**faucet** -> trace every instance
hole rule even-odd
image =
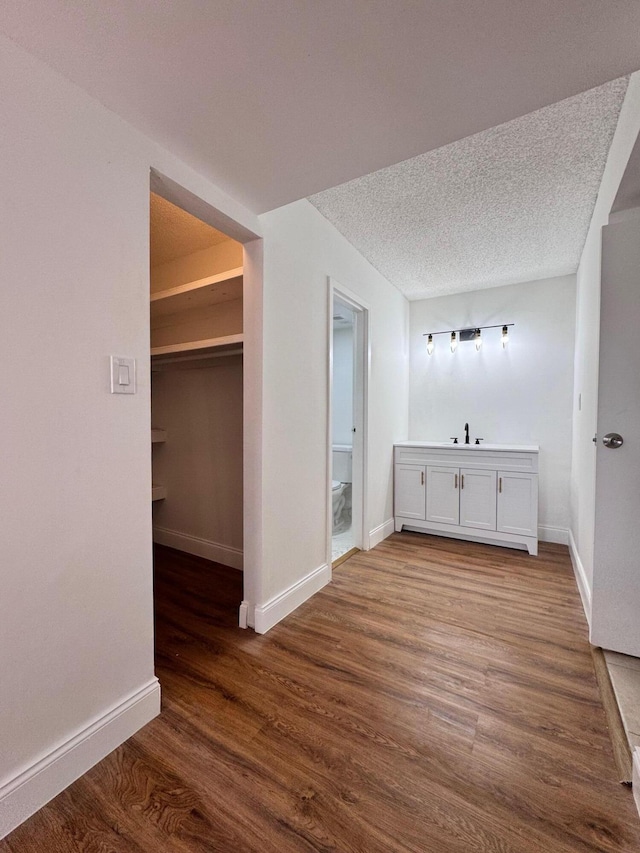
[[[465,428],[465,445],[467,445],[470,443],[469,434],[469,424],[465,422],[464,430]]]

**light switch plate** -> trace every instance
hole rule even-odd
[[[128,358],[111,356],[110,360],[111,394],[136,394],[136,366],[134,358]]]

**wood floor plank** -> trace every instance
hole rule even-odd
[[[640,823],[629,791],[619,784],[595,678],[585,623],[566,547],[543,544],[538,559],[517,551],[408,533],[394,534],[370,552],[360,552],[334,570],[333,582],[264,637],[236,627],[242,591],[241,573],[162,547],[156,555],[156,663],[163,690],[163,713],[0,843],[0,853],[237,853],[541,853],[629,853],[640,850]]]

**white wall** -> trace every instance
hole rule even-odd
[[[154,537],[156,541],[238,568],[242,568],[243,528],[243,459],[242,455],[243,437],[242,411],[243,399],[242,356],[229,356],[208,361],[206,366],[176,368],[172,366],[153,373],[152,408],[152,425],[167,429],[167,441],[153,447],[153,481],[167,487],[167,499],[153,503]]]
[[[408,303],[336,230],[310,203],[303,199],[260,217],[264,238],[264,376],[263,449],[264,529],[263,606],[326,563],[328,538],[327,519],[328,289],[328,275],[357,294],[371,307],[371,374],[369,396],[369,450],[368,525],[371,530],[392,519],[392,442],[407,438],[408,400],[408,370],[407,331]]]
[[[352,445],[353,411],[353,327],[335,329],[333,335],[333,373],[332,396],[333,444]]]
[[[0,148],[3,216],[0,244],[1,305],[6,322],[0,344],[4,365],[0,439],[7,450],[0,462],[3,588],[0,603],[1,700],[0,705],[0,835],[4,834],[158,712],[158,693],[153,671],[149,334],[149,171],[169,199],[206,218],[213,207],[222,214],[210,223],[241,240],[260,234],[261,222],[228,196],[8,40],[0,39],[0,97],[3,120]],[[374,529],[392,518],[392,443],[407,437],[408,401],[407,303],[401,295],[359,255],[308,202],[299,202],[260,218],[269,234],[262,271],[262,243],[255,239],[245,247],[245,457],[251,463],[245,472],[245,595],[265,605],[294,585],[306,595],[312,589],[299,582],[325,563],[327,546],[327,276],[331,274],[370,304],[372,325],[369,526]],[[110,396],[107,359],[111,353],[138,359],[138,395]]]
[[[575,374],[573,413],[571,494],[571,551],[586,612],[589,619],[593,571],[595,508],[595,448],[592,440],[597,430],[598,361],[599,354],[601,229],[607,222],[611,208],[640,128],[640,72],[631,77],[607,160],[597,200],[577,273],[577,288]]]
[[[463,441],[465,421],[469,423],[471,438],[482,437],[489,443],[539,444],[540,479],[539,526],[542,539],[567,543],[569,522],[569,493],[571,462],[571,420],[575,310],[575,276],[567,276],[418,301],[410,303],[411,366],[410,397],[410,439],[446,441],[455,434]],[[482,349],[477,353],[473,342],[461,343],[452,355],[447,336],[436,336],[434,354],[427,355],[424,333],[514,322],[507,348],[501,346],[501,328],[484,331]]]
[[[158,711],[158,694],[153,667],[149,404],[149,171],[151,166],[258,234],[258,221],[224,194],[5,38],[0,38],[0,172],[2,219],[0,234],[0,293],[2,377],[0,492],[2,591],[0,598],[0,837]],[[138,359],[138,395],[111,396],[108,375],[109,353]]]

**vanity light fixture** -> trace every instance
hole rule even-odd
[[[483,342],[482,331],[499,327],[502,331],[502,347],[506,349],[509,339],[509,328],[515,325],[513,322],[506,324],[499,324],[482,327],[469,328],[431,333],[423,333],[427,338],[427,351],[430,356],[434,350],[434,336],[446,334],[450,336],[450,348],[453,354],[456,350],[459,342],[463,342],[474,341],[476,350],[479,351],[482,347]]]

